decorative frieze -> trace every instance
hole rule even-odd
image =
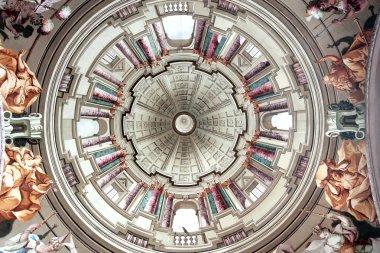
[[[72,187],[78,184],[79,182],[71,165],[70,164],[66,164],[62,166],[62,169],[65,177],[70,186],[71,187]]]
[[[307,82],[307,80],[305,74],[301,65],[299,64],[301,63],[296,63],[292,65],[294,71],[296,75],[298,83],[301,85],[305,85]]]
[[[245,238],[247,237],[247,235],[244,230],[240,230],[224,237],[223,236],[223,241],[226,247],[227,246],[228,246],[235,243],[239,242]]]
[[[301,157],[298,164],[296,169],[294,173],[294,177],[295,176],[299,178],[302,178],[305,173],[309,160],[309,158],[307,157]]]
[[[130,233],[127,233],[126,238],[127,241],[134,244],[139,246],[142,247],[147,248],[148,244],[148,239],[147,239],[140,237],[134,235]]]
[[[65,73],[62,78],[59,86],[59,91],[63,92],[67,92],[69,91],[71,82],[73,78],[73,75],[69,74],[70,73]]]

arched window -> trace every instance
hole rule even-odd
[[[171,16],[167,16],[162,18],[162,23],[165,31],[168,38],[172,40],[189,40],[192,36],[194,28],[194,21],[191,15],[173,15]]]
[[[192,232],[199,231],[199,221],[197,213],[197,207],[195,203],[189,202],[181,202],[176,205],[177,208],[174,209],[174,214],[173,218],[172,227],[174,232],[181,233],[185,232],[185,230],[188,232]]]
[[[284,112],[273,115],[273,116],[271,120],[272,126],[280,130],[288,130],[292,127],[292,123],[293,119],[292,115],[288,114],[288,112]]]
[[[77,135],[83,138],[94,136],[94,135],[98,134],[100,129],[99,124],[97,120],[89,119],[80,119],[80,120],[77,124]]]

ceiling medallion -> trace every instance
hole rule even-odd
[[[197,125],[196,118],[191,113],[185,112],[181,112],[177,114],[176,114],[173,120],[173,128],[176,133],[180,135],[185,135],[183,136],[189,135],[193,133]]]

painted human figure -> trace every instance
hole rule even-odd
[[[365,88],[366,68],[368,61],[368,41],[370,41],[372,34],[372,30],[366,30],[359,33],[354,37],[354,40],[347,52],[340,58],[334,55],[328,55],[320,59],[319,62],[329,61],[333,62],[329,69],[329,74],[324,77],[324,83],[327,85],[333,85],[336,89],[348,92],[348,100],[353,104],[361,103],[364,99]]]
[[[373,222],[377,219],[374,203],[371,192],[366,162],[365,141],[359,141],[356,145],[350,140],[342,141],[341,146],[338,151],[338,162],[331,160],[326,160],[321,163],[316,174],[316,182],[318,187],[324,189],[325,196],[327,201],[334,209],[341,210],[347,209],[350,214],[360,221],[367,220]]]
[[[17,219],[21,221],[26,221],[31,219],[40,209],[40,198],[47,192],[50,187],[50,181],[47,175],[42,171],[41,166],[42,162],[41,157],[34,155],[29,149],[7,146],[5,147],[4,162],[4,169],[2,177],[2,184],[0,192],[0,221],[11,220]]]
[[[31,71],[26,63],[22,58],[26,51],[20,51],[18,54],[11,50],[0,46],[0,94],[3,98],[2,100],[5,108],[11,112],[20,113],[24,112],[26,108],[33,104],[42,91],[41,86],[36,78],[34,73]]]
[[[349,253],[362,252],[371,253],[380,252],[380,241],[377,239],[371,238],[367,241],[358,242],[358,229],[353,223],[351,219],[345,216],[330,213],[325,215],[326,218],[334,220],[339,221],[339,223],[332,231],[327,228],[322,228],[317,226],[314,231],[319,235],[320,239],[312,241],[308,248],[302,253],[333,253],[337,252],[342,253]]]
[[[308,5],[306,12],[310,17],[321,18],[324,12],[343,12],[344,14],[343,18],[333,20],[333,23],[338,24],[342,24],[344,20],[351,18],[354,14],[360,12],[364,10],[368,4],[368,0],[311,0]]]
[[[23,27],[29,21],[35,25],[41,25],[43,20],[42,17],[35,12],[36,5],[37,6],[35,1],[25,0],[7,0],[5,5],[3,7],[3,11],[1,12],[1,16],[4,24],[7,29],[13,34],[16,40],[20,35],[27,37],[31,35],[34,29],[30,26]]]
[[[32,232],[39,228],[43,224],[32,224],[22,233],[20,233],[11,238],[6,242],[4,246],[0,247],[0,253],[42,253],[55,252],[60,251],[64,246],[68,247],[71,253],[77,253],[73,240],[72,236],[68,234],[64,236],[51,238],[48,244],[44,244],[36,234]],[[68,238],[69,242],[65,242]]]

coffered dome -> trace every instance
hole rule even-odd
[[[288,239],[301,248],[312,234],[303,232],[310,227],[308,215],[299,210],[320,208],[321,191],[316,189],[314,176],[320,162],[336,150],[336,140],[325,137],[325,105],[336,101],[338,95],[334,90],[321,84],[327,68],[315,62],[323,55],[319,42],[303,19],[305,6],[283,1],[176,1],[152,0],[110,1],[93,0],[71,3],[74,12],[51,37],[46,48],[34,47],[32,53],[42,58],[35,65],[44,90],[35,106],[44,119],[44,138],[38,146],[48,175],[57,183],[57,191],[49,193],[49,202],[81,244],[81,252],[269,252]],[[188,215],[188,227],[178,222],[181,213]]]
[[[132,89],[132,95],[136,96],[131,105],[131,111],[127,112],[123,121],[123,133],[136,149],[136,163],[143,171],[149,175],[159,174],[168,177],[169,181],[175,185],[197,185],[203,176],[212,173],[222,174],[230,167],[233,166],[237,156],[236,146],[238,142],[246,142],[240,139],[246,130],[246,113],[237,106],[233,93],[233,84],[220,72],[209,73],[199,68],[199,64],[192,62],[174,62],[168,64],[164,71],[154,77],[142,77]]]

